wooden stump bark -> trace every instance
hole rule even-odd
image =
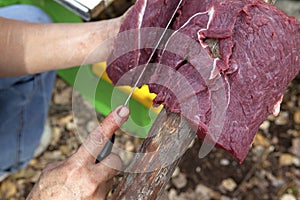
[[[133,160],[133,161],[127,170],[132,173],[127,173],[117,188],[113,196],[114,200],[126,199],[141,200],[151,200],[158,199],[162,194],[182,156],[195,138],[195,134],[189,126],[188,122],[178,114],[173,113],[163,110],[159,115],[152,127],[148,136],[143,143],[138,155]]]

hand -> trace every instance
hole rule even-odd
[[[120,106],[109,114],[95,131],[92,132],[76,153],[66,160],[64,161],[48,165],[43,171],[38,181],[27,198],[29,200],[33,200],[37,199],[42,200],[52,199],[73,200],[82,199],[86,200],[93,199],[104,199],[111,188],[113,183],[113,177],[117,171],[116,169],[121,169],[122,163],[120,159],[117,155],[111,154],[109,156],[99,163],[95,163],[97,156],[101,151],[106,143],[115,131],[128,119],[129,109],[124,106]],[[115,169],[112,169],[108,166],[111,166]]]

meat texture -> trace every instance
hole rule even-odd
[[[180,113],[197,127],[197,134],[200,139],[208,137],[220,147],[232,153],[240,162],[244,160],[251,146],[254,137],[261,123],[266,119],[269,114],[278,114],[281,101],[287,85],[298,74],[300,67],[300,25],[295,18],[290,17],[275,7],[259,0],[174,0],[138,0],[123,23],[120,32],[138,29],[134,34],[136,36],[131,45],[135,46],[134,50],[118,56],[117,50],[125,46],[126,40],[116,40],[115,49],[108,61],[108,74],[115,84],[126,73],[138,66],[145,64],[149,58],[152,50],[140,45],[149,38],[148,31],[144,32],[139,29],[146,27],[165,27],[179,2],[180,6],[172,23],[168,28],[172,30],[164,40],[164,46],[157,50],[151,61],[165,67],[153,67],[149,65],[143,83],[149,84],[151,91],[157,94],[155,104],[162,104],[171,111]],[[133,85],[140,71],[135,71],[123,84]],[[222,116],[217,110],[224,109],[223,123],[212,119]],[[212,38],[216,42],[217,48],[210,48],[209,42]],[[218,93],[221,87],[225,89]],[[156,37],[162,33],[158,31]]]

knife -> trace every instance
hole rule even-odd
[[[131,91],[124,104],[124,106],[127,106],[129,102],[129,101],[138,85],[147,68],[148,65],[150,64],[151,60],[153,57],[161,42],[166,33],[174,18],[181,5],[183,0],[180,0],[175,10],[172,15],[172,16],[168,22],[168,23],[165,28],[157,43],[152,52],[143,69],[134,85],[131,90]]]
[[[164,29],[164,30],[158,41],[151,54],[144,67],[135,83],[130,92],[124,104],[124,106],[128,106],[129,101],[131,98],[140,81],[152,59],[162,40],[165,35],[175,16],[181,5],[183,0],[180,0],[168,23]],[[114,143],[115,135],[114,133],[113,135],[110,139],[105,145],[102,151],[97,158],[97,162],[101,162],[104,159],[110,154]]]

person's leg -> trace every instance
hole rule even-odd
[[[34,6],[30,5],[17,4],[15,5],[9,6],[0,8],[0,16],[3,17],[16,20],[20,20],[29,22],[40,23],[52,23],[52,19],[44,12],[40,9]]]
[[[55,72],[48,72],[39,74],[12,78],[0,78],[0,161],[0,176],[6,173],[13,173],[27,165],[33,155],[35,150],[39,144],[47,116],[49,103],[51,98],[52,89],[55,78]],[[0,16],[13,19],[34,22],[50,23],[51,19],[42,11],[36,7],[25,5],[16,5],[3,8],[0,8]]]

